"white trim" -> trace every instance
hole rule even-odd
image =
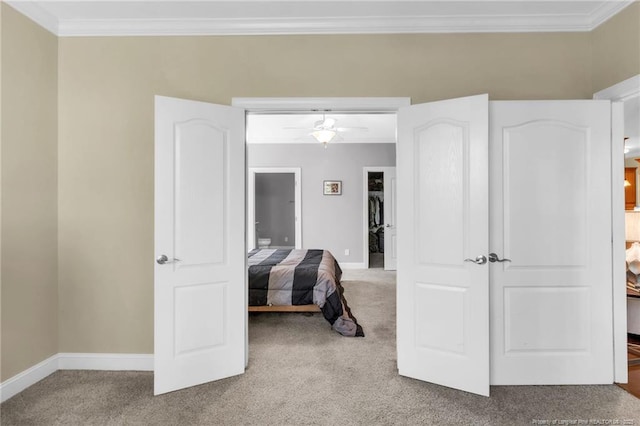
[[[59,370],[91,370],[114,371],[154,371],[154,354],[122,354],[100,353],[58,353],[1,383],[0,384],[0,403],[5,401],[50,375]]]
[[[361,262],[351,262],[349,263],[339,263],[339,265],[342,270],[361,269],[367,269],[368,267],[365,263]]]
[[[627,321],[625,243],[625,218],[624,211],[625,207],[623,180],[624,182],[624,108],[622,102],[613,102],[611,111],[612,127],[611,159],[612,195],[612,290],[614,369],[614,381],[618,383],[628,383]]]
[[[622,267],[625,263],[625,251],[621,248],[625,246],[624,225],[624,193],[621,186],[617,183],[623,180],[624,156],[622,144],[612,144],[612,161],[611,165],[612,181],[612,278],[613,305],[614,367],[614,381],[618,383],[626,383],[628,379],[627,348],[626,281],[626,272]],[[609,100],[616,102],[622,102],[640,95],[640,74],[593,94],[594,99]],[[620,140],[624,137],[617,132],[624,129],[623,116],[623,108],[618,105],[612,104],[612,140]]]
[[[622,102],[635,97],[640,96],[640,74],[638,74],[621,82],[600,91],[594,94],[593,98],[596,99],[616,101],[620,101]]]
[[[59,369],[58,364],[58,354],[56,354],[47,359],[8,379],[0,384],[0,402],[3,402],[50,375]]]
[[[295,214],[295,229],[294,244],[296,249],[302,249],[302,223],[301,168],[283,167],[269,167],[267,168],[248,168],[247,209],[247,249],[250,250],[257,247],[255,228],[255,177],[256,173],[293,173],[295,180],[295,198],[294,202]]]
[[[302,97],[264,98],[254,98],[236,97],[232,99],[232,106],[243,108],[249,112],[277,112],[281,113],[294,112],[325,111],[342,112],[361,112],[365,113],[386,112],[396,112],[401,107],[408,106],[412,103],[410,97],[318,97],[314,98]]]
[[[93,370],[116,371],[154,371],[154,354],[130,354],[108,353],[58,353],[59,361],[59,370]]]
[[[318,1],[298,2],[299,14],[283,16],[275,7],[270,14],[256,12],[253,16],[207,16],[175,18],[161,18],[145,17],[144,12],[128,15],[122,13],[123,18],[109,19],[94,16],[90,18],[58,18],[40,4],[45,2],[8,0],[8,4],[58,36],[158,36],[203,35],[273,35],[296,34],[378,34],[423,33],[544,32],[579,32],[592,30],[631,4],[634,0],[614,1],[603,1],[601,5],[587,14],[582,13],[548,14],[526,14],[515,12],[511,14],[489,13],[471,14],[461,2],[460,7],[447,13],[430,13],[428,9],[414,9],[416,14],[396,15],[379,12],[368,16],[361,12],[340,14],[339,8],[328,16],[317,16]],[[343,7],[353,2],[345,1]]]
[[[193,18],[180,20],[168,19],[138,19],[116,20],[107,19],[75,20],[63,20],[58,23],[58,35],[62,37],[95,36],[157,36],[238,35],[315,35],[338,34],[394,34],[439,33],[552,32],[587,32],[593,29],[591,19],[580,16],[514,16],[508,17],[486,16],[404,16],[402,17],[369,17],[277,18],[241,18],[237,19]]]

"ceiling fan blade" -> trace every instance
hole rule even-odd
[[[336,130],[340,132],[351,131],[355,130],[362,131],[368,131],[369,129],[365,127],[340,127],[335,129]]]
[[[314,130],[313,128],[307,127],[283,127],[284,130]]]
[[[325,128],[333,128],[337,121],[336,119],[332,118],[325,118],[321,125]]]

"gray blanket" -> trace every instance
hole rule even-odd
[[[336,260],[329,251],[321,250],[260,249],[250,251],[248,260],[249,270],[249,306],[276,305],[297,305],[316,304],[321,310],[324,316],[336,331],[345,336],[364,336],[362,329],[353,316],[343,296],[344,291],[340,283],[342,272]]]

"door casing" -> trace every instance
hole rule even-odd
[[[614,364],[614,382],[619,383],[627,383],[628,379],[627,348],[627,315],[626,292],[625,243],[624,209],[616,206],[624,206],[624,191],[623,186],[616,183],[624,181],[624,112],[622,102],[640,96],[640,74],[630,78],[598,92],[593,95],[593,99],[609,100],[613,101],[612,110],[612,140],[620,140],[619,144],[612,144],[612,228],[613,304]]]

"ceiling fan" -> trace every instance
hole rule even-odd
[[[285,129],[296,130],[302,129],[311,131],[307,134],[314,137],[319,142],[323,143],[326,148],[328,142],[334,139],[339,133],[354,130],[368,131],[368,128],[364,127],[336,127],[337,119],[328,117],[323,112],[322,119],[315,122],[313,128],[303,127],[285,127]]]

